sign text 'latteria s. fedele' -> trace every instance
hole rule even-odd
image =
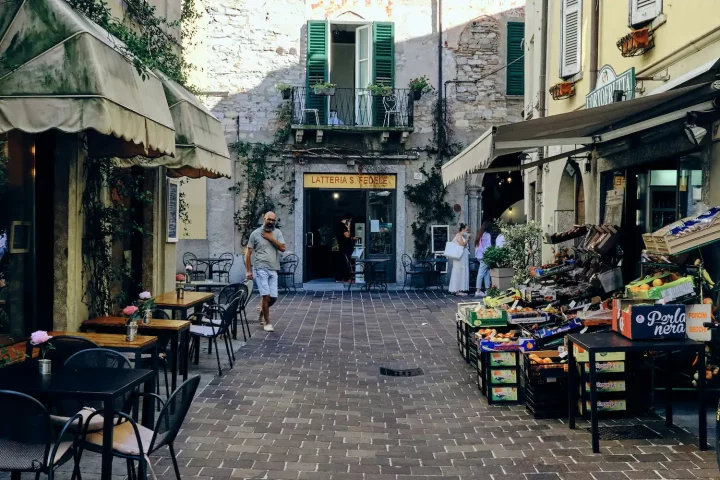
[[[306,173],[304,176],[304,188],[311,188],[342,189],[396,189],[396,179],[395,175],[368,174],[344,174],[322,173]]]

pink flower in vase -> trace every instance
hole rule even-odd
[[[125,307],[122,311],[123,314],[129,317],[133,315],[138,311],[138,307],[133,305],[132,305]]]
[[[54,338],[45,331],[36,331],[31,334],[31,344],[34,345],[40,345],[46,342],[52,338]]]

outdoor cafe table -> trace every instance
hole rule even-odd
[[[448,262],[447,258],[431,258],[420,259],[415,262],[419,265],[427,265],[430,267],[429,270],[425,271],[423,277],[425,277],[425,288],[434,286],[438,286],[442,291],[443,286],[440,280],[440,272],[437,268],[438,264],[446,267]],[[437,284],[433,284],[435,280],[437,280]]]
[[[183,299],[177,299],[177,292],[172,292],[164,293],[155,297],[155,304],[158,309],[169,310],[173,312],[173,317],[175,317],[175,312],[179,312],[180,320],[186,320],[188,315],[188,310],[193,307],[196,312],[202,309],[203,304],[214,299],[214,294],[201,292],[189,292],[185,291]]]
[[[182,282],[177,282],[175,287],[182,287],[186,289],[190,287],[194,288],[198,293],[204,289],[208,292],[212,291],[212,289],[220,289],[230,285],[230,283],[225,282],[221,282],[209,280],[198,280],[200,281]]]
[[[577,380],[577,366],[573,351],[575,344],[588,352],[592,446],[593,453],[599,453],[599,436],[597,404],[598,400],[596,358],[597,353],[606,352],[664,352],[667,356],[667,365],[673,369],[672,358],[673,352],[686,351],[696,352],[698,356],[697,368],[698,374],[697,386],[698,392],[699,440],[699,450],[707,450],[707,424],[705,398],[705,343],[684,339],[652,340],[630,340],[614,332],[596,332],[598,333],[572,334],[567,336],[568,368],[569,375],[568,390],[569,412],[569,428],[574,430],[577,404],[578,389]],[[668,377],[666,391],[666,425],[671,428],[673,424],[672,401],[672,383]]]
[[[21,392],[40,399],[63,399],[72,398],[84,401],[102,401],[104,410],[100,413],[103,415],[102,480],[111,479],[112,469],[112,455],[114,415],[113,410],[114,400],[144,383],[147,392],[148,385],[154,386],[154,371],[143,369],[67,369],[54,371],[49,375],[41,375],[36,361],[28,361],[12,369],[0,369],[0,383],[3,389]],[[155,428],[152,416],[154,409],[152,399],[147,397],[144,401],[143,418],[143,425],[151,429]],[[20,412],[5,412],[5,414],[23,414]]]
[[[198,263],[202,263],[208,265],[208,276],[211,280],[215,272],[213,267],[219,263],[223,261],[228,260],[227,258],[215,257],[205,257],[203,258],[194,258]],[[220,273],[219,271],[216,273]]]
[[[151,319],[149,326],[138,321],[138,332],[155,336],[170,335],[171,357],[171,392],[177,388],[177,379],[179,366],[178,359],[182,359],[182,371],[183,381],[188,380],[188,359],[190,322],[185,320],[175,320]],[[127,321],[124,317],[103,317],[84,321],[81,326],[82,331],[89,330],[103,332],[124,332]],[[182,345],[182,354],[180,354],[180,345]]]
[[[378,286],[383,288],[387,291],[387,285],[384,280],[381,282],[377,280],[376,271],[376,265],[389,262],[389,259],[368,258],[370,259],[356,259],[354,263],[360,263],[367,267],[363,272],[365,276],[365,287],[369,292],[372,286]]]

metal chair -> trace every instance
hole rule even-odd
[[[73,399],[64,399],[57,402],[57,415],[51,415],[51,420],[56,427],[61,427],[75,414],[81,415],[82,427],[85,431],[97,431],[102,430],[104,421],[103,417],[99,415],[93,415],[96,410],[103,410],[103,402],[90,402]],[[133,369],[130,360],[120,353],[112,350],[101,348],[92,348],[75,353],[65,361],[65,368],[82,370],[99,368],[108,369]],[[113,408],[116,412],[130,411],[133,392],[129,391],[128,393],[116,399]],[[78,428],[80,424],[73,424],[72,428]]]
[[[45,358],[52,360],[55,365],[64,365],[67,359],[76,353],[85,350],[99,348],[99,345],[83,337],[68,335],[59,335],[52,338],[48,341],[54,348],[48,351]],[[28,354],[31,354],[33,347],[28,340]]]
[[[186,252],[183,256],[183,265],[185,266],[190,265],[192,268],[190,275],[191,280],[197,281],[202,280],[206,280],[207,276],[207,272],[205,270],[206,266],[197,260],[197,256],[190,252]]]
[[[237,339],[237,324],[239,319],[243,335],[245,342],[251,336],[249,325],[247,322],[247,316],[245,315],[244,306],[247,302],[248,291],[247,286],[243,283],[235,283],[222,288],[217,297],[216,304],[211,306],[206,307],[204,312],[214,319],[211,321],[217,326],[220,324],[218,318],[227,307],[229,303],[238,296],[242,295],[242,300],[238,306],[238,311],[236,316],[231,323],[231,330],[233,339]],[[247,325],[247,334],[246,336],[245,325]],[[220,307],[219,309],[213,307]]]
[[[375,266],[375,273],[376,277],[375,280],[377,283],[378,279],[382,280],[379,282],[387,288],[387,280],[389,269],[390,263],[391,257],[387,254],[380,254],[373,256],[379,259],[388,260],[388,262],[377,264]]]
[[[295,273],[300,260],[295,254],[290,254],[285,257],[281,263],[281,269],[278,273],[279,278],[278,280],[282,282],[281,284],[287,293],[292,288],[296,293],[297,291],[295,284]],[[291,281],[290,285],[287,284]]]
[[[211,339],[214,344],[217,359],[219,375],[222,375],[222,369],[217,342],[217,338],[222,336],[225,341],[225,343],[231,370],[233,366],[234,353],[231,347],[232,344],[229,337],[230,325],[233,320],[237,315],[238,306],[243,299],[239,296],[232,300],[226,308],[215,306],[206,307],[206,311],[199,313],[192,314],[188,319],[196,323],[190,327],[191,346],[190,349],[190,356],[195,355],[195,364],[199,363],[199,358],[200,340],[203,338]],[[215,324],[213,316],[213,310],[218,310],[221,314],[219,320],[219,324]]]
[[[173,444],[188,412],[199,385],[200,377],[194,376],[180,385],[165,402],[158,396],[150,393],[142,393],[137,395],[154,397],[163,405],[153,430],[137,424],[131,417],[123,413],[119,414],[126,421],[115,426],[113,433],[113,456],[126,459],[129,479],[136,478],[134,462],[138,462],[138,470],[139,478],[146,479],[147,475],[149,456],[163,447],[168,446],[177,480],[181,480],[180,473]],[[88,434],[82,448],[98,453],[102,452],[103,436],[102,432]]]
[[[346,265],[348,270],[348,276],[349,280],[348,285],[348,293],[351,289],[351,286],[356,283],[357,275],[357,269],[358,265],[354,265],[347,255],[345,257],[346,261]],[[359,264],[360,272],[362,274],[364,274],[364,264]]]
[[[229,284],[230,270],[234,263],[234,254],[227,252],[220,255],[220,261],[216,264],[216,268],[210,274],[210,278],[212,278],[214,273],[218,275],[218,279],[221,283],[224,277]]]
[[[41,473],[47,474],[49,480],[54,479],[55,469],[74,458],[73,479],[80,476],[79,466],[80,454],[77,447],[78,433],[70,427],[73,423],[82,421],[80,415],[72,415],[56,435],[48,410],[39,401],[27,395],[15,391],[0,390],[0,411],[5,412],[0,427],[0,472],[10,472],[13,480],[20,480],[22,472],[34,472],[37,479]]]
[[[391,94],[392,95],[383,96],[383,106],[385,114],[383,124],[384,128],[390,126],[390,116],[395,114],[395,118],[397,122],[397,115],[402,113],[398,107],[397,95]]]
[[[410,286],[412,289],[413,283],[413,277],[419,277],[424,278],[426,272],[416,267],[411,257],[407,254],[403,254],[401,258],[402,258],[402,262],[404,271],[404,276],[403,291],[406,289],[407,283],[408,278],[410,278]]]

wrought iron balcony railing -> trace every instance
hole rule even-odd
[[[332,94],[318,95],[312,87],[294,87],[292,91],[292,124],[298,126],[316,127],[341,129],[351,127],[374,129],[403,130],[410,130],[413,125],[413,115],[414,101],[413,92],[409,89],[394,89],[388,96],[374,95],[369,89],[335,88]]]

